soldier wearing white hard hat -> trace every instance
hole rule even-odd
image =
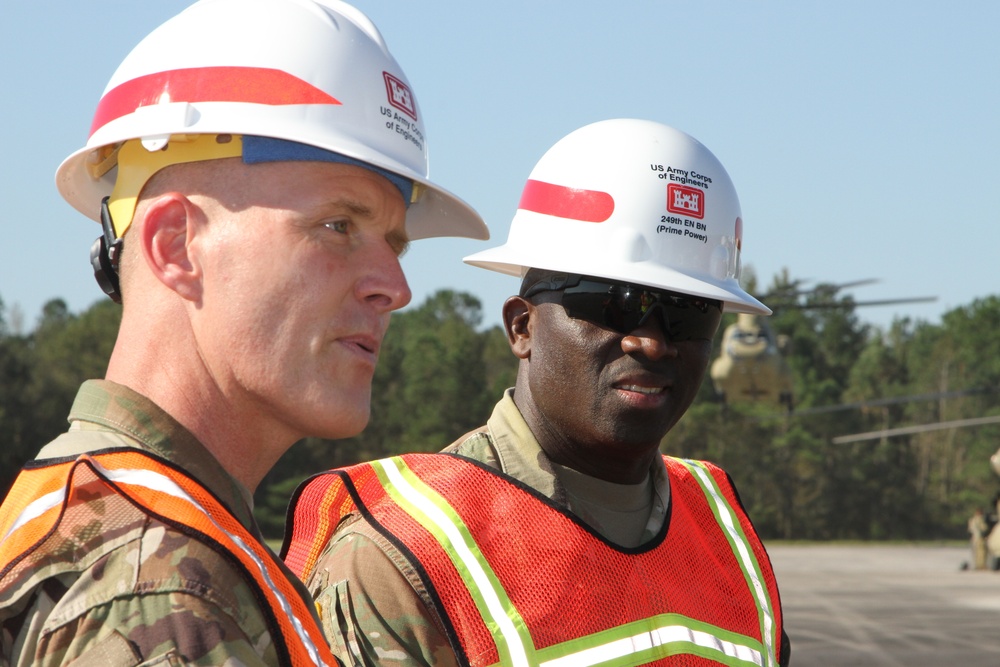
[[[467,263],[521,277],[521,290],[504,303],[502,314],[508,342],[519,363],[516,386],[505,393],[484,426],[456,440],[441,453],[405,455],[319,475],[298,490],[293,503],[293,532],[285,547],[286,562],[305,579],[318,602],[324,628],[335,645],[348,647],[356,664],[375,665],[386,655],[399,665],[694,665],[788,665],[790,653],[775,576],[764,548],[727,474],[714,464],[660,455],[660,443],[689,407],[701,385],[723,311],[769,314],[769,310],[739,287],[742,216],[733,183],[714,155],[692,137],[657,122],[625,119],[595,123],[571,133],[546,152],[527,179],[506,243],[466,258]]]
[[[103,225],[91,259],[102,290],[123,305],[121,326],[105,378],[84,383],[70,412],[71,429],[41,450],[21,474],[0,510],[0,664],[96,664],[337,665],[306,592],[264,543],[252,514],[252,491],[281,455],[302,437],[344,438],[358,433],[368,420],[372,376],[391,313],[412,297],[398,260],[410,240],[439,236],[488,237],[484,223],[468,205],[429,179],[423,114],[405,75],[368,17],[339,0],[202,0],[153,31],[125,58],[101,95],[86,144],[67,158],[55,176],[59,191],[74,208]]]

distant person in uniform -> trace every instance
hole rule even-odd
[[[787,665],[790,656],[777,586],[768,556],[727,474],[711,463],[661,456],[659,445],[699,392],[723,311],[769,314],[769,310],[739,287],[742,216],[735,190],[721,163],[694,138],[657,122],[613,119],[587,126],[565,137],[544,155],[527,180],[506,244],[466,258],[470,264],[521,277],[520,291],[503,304],[502,318],[512,353],[520,360],[515,388],[507,390],[484,426],[458,439],[441,453],[407,455],[320,474],[299,488],[293,501],[293,526],[283,556],[313,592],[328,638],[357,665],[623,665],[664,664]]]
[[[986,537],[986,541],[988,569],[995,570],[1000,569],[1000,493],[995,495],[992,505],[994,512],[989,518],[987,522],[988,525],[992,524]]]
[[[389,128],[379,107],[397,109],[417,126],[420,115],[403,73],[368,18],[339,0],[206,0],[192,6],[148,35],[123,61],[98,103],[87,145],[64,161],[56,176],[60,193],[78,210],[104,224],[91,258],[103,289],[123,306],[121,325],[105,378],[82,384],[69,415],[70,427],[26,465],[0,508],[0,665],[336,665],[307,592],[263,541],[252,514],[252,491],[281,455],[303,436],[341,438],[357,434],[368,422],[371,379],[391,311],[405,306],[411,296],[398,259],[410,239],[447,234],[486,238],[485,225],[468,206],[426,180],[426,147]]]
[[[986,536],[988,533],[988,526],[981,508],[976,508],[973,514],[969,519],[967,528],[970,535],[970,539],[972,555],[973,569],[978,570],[983,570],[987,568],[987,553]]]

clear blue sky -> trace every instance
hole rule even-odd
[[[856,299],[936,295],[938,303],[863,310],[862,319],[885,327],[898,315],[936,322],[942,312],[999,292],[1000,205],[1000,2],[805,2],[801,1],[684,3],[672,0],[472,2],[357,0],[356,5],[371,16],[410,79],[426,121],[432,177],[476,207],[490,226],[493,244],[503,242],[524,181],[539,156],[560,137],[587,123],[614,117],[650,118],[682,129],[705,143],[725,165],[738,189],[744,214],[744,259],[765,285],[785,266],[794,277],[830,282],[879,277],[881,283],[852,291]],[[59,161],[83,144],[98,97],[119,62],[146,32],[190,3],[181,0],[21,1],[6,8],[1,32],[3,241],[0,245],[0,294],[9,312],[16,303],[29,330],[47,299],[62,297],[76,313],[102,297],[89,269],[88,248],[100,229],[61,200],[52,182]],[[472,292],[484,302],[485,324],[495,323],[502,300],[516,289],[517,279],[462,265],[461,257],[488,246],[465,240],[426,240],[415,243],[403,262],[417,303],[444,286]]]

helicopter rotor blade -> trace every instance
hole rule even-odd
[[[873,307],[900,304],[927,303],[937,301],[937,296],[927,296],[925,297],[909,297],[889,299],[842,302],[827,303],[803,304],[796,305],[790,307],[801,310],[809,310],[832,309],[855,307]]]
[[[915,434],[932,431],[1000,423],[1000,416],[992,416],[957,420],[883,430],[837,437],[832,438],[831,443],[836,444],[846,444],[863,441]]]
[[[821,292],[836,293],[849,288],[864,286],[880,282],[878,278],[869,278],[839,283],[819,283],[807,288],[802,286],[815,282],[811,280],[796,280],[783,287],[778,288],[759,297],[760,300],[770,300],[795,298]]]
[[[894,397],[815,407],[796,410],[789,415],[794,416],[804,416],[866,408],[877,407],[925,401],[931,401],[975,395],[993,393],[1000,391],[1000,387],[976,387],[967,389]]]

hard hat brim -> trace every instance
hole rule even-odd
[[[364,159],[351,155],[349,151],[340,150],[339,152],[395,174],[416,183],[423,193],[409,208],[406,217],[406,228],[410,240],[440,237],[455,237],[489,240],[489,231],[485,223],[473,207],[449,191],[421,176],[414,171],[393,163],[388,159],[380,160],[372,159],[371,153]],[[63,198],[82,214],[99,223],[100,219],[100,202],[111,193],[114,183],[111,173],[100,179],[93,179],[86,168],[86,163],[95,149],[88,146],[73,153],[58,168],[55,179],[57,188]]]
[[[688,273],[681,273],[654,261],[630,262],[611,262],[606,256],[589,258],[577,256],[568,261],[555,257],[543,247],[532,252],[523,248],[512,248],[505,244],[464,257],[463,261],[469,265],[514,276],[520,276],[529,269],[534,268],[571,273],[584,273],[596,277],[642,285],[722,301],[724,313],[747,313],[765,316],[772,315],[772,310],[743,290],[735,279],[723,281],[707,278],[702,280]],[[585,271],[581,271],[581,266],[594,267]]]

